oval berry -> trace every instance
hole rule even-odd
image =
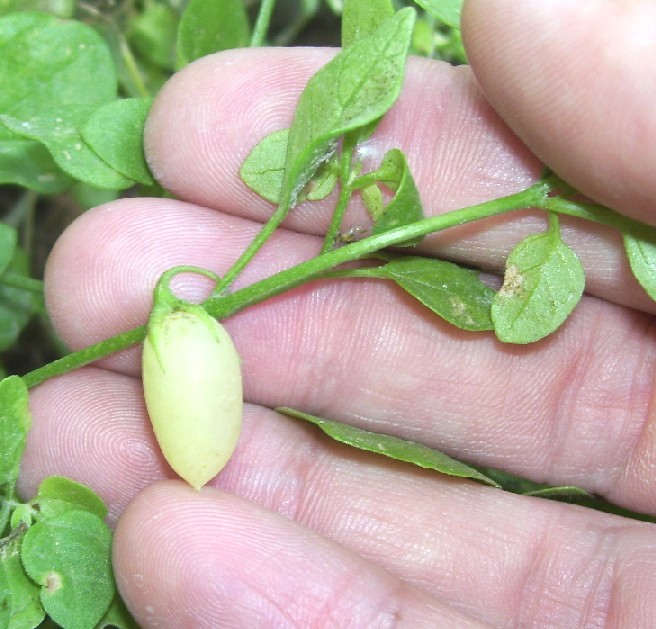
[[[241,429],[243,400],[240,358],[225,328],[199,307],[191,307],[151,316],[144,345],[142,371],[145,400],[156,438],[164,456],[174,471],[197,490],[204,485],[224,467],[235,449]]]

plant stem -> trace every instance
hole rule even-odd
[[[537,207],[560,214],[580,218],[617,229],[623,233],[656,243],[656,227],[650,226],[620,214],[604,206],[582,203],[559,197],[546,197]]]
[[[342,151],[340,169],[340,194],[329,227],[325,236],[321,253],[325,253],[333,249],[337,237],[342,224],[344,215],[352,195],[352,189],[349,184],[352,170],[352,160],[354,147],[350,144],[348,146],[345,144]]]
[[[34,387],[47,379],[61,375],[84,366],[142,342],[145,336],[147,326],[143,325],[105,340],[78,351],[74,352],[30,372],[22,377],[28,389]]]
[[[275,6],[275,0],[262,0],[257,19],[253,29],[250,45],[252,47],[258,47],[263,46],[269,27],[272,13]]]
[[[320,276],[327,271],[345,263],[362,259],[383,248],[393,246],[408,240],[424,236],[431,233],[507,212],[539,206],[549,187],[543,182],[539,182],[527,190],[499,199],[493,200],[442,215],[428,218],[379,234],[375,235],[328,252],[241,289],[231,294],[211,297],[203,304],[209,314],[221,320],[244,308],[274,296]]]
[[[240,256],[218,283],[212,294],[213,297],[219,297],[246,266],[272,234],[280,225],[289,212],[290,202],[285,202],[278,206],[274,213]]]
[[[0,285],[29,291],[40,294],[43,293],[43,281],[28,277],[9,271],[8,271],[0,276]]]
[[[209,314],[219,319],[223,319],[243,309],[298,286],[305,282],[319,278],[342,264],[378,255],[379,250],[452,227],[508,212],[535,207],[591,220],[613,226],[621,225],[623,229],[630,228],[634,231],[640,228],[656,241],[656,228],[648,227],[605,208],[597,206],[587,206],[564,200],[558,204],[556,198],[548,196],[551,190],[549,182],[539,181],[531,187],[518,193],[445,214],[424,219],[329,251],[230,294],[214,294],[202,304]],[[103,358],[143,341],[146,329],[145,325],[123,333],[71,354],[24,375],[25,384],[30,388],[49,378],[63,374]],[[271,227],[265,227],[260,234],[267,232],[263,237],[256,237],[257,243],[265,241],[286,214],[280,206],[270,221]],[[250,256],[243,254],[239,268],[243,268]],[[372,269],[362,275],[374,276],[376,271]],[[256,251],[255,240],[247,251]]]

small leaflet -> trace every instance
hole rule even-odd
[[[82,138],[91,149],[112,169],[130,180],[149,186],[156,185],[145,160],[143,139],[145,123],[152,104],[152,98],[130,98],[113,101],[94,111],[81,129]]]
[[[67,511],[76,510],[83,510],[93,514],[104,520],[107,515],[108,509],[100,497],[88,487],[68,478],[57,476],[51,476],[46,478],[41,482],[36,495],[29,503],[38,512],[38,519],[50,518],[55,517]]]
[[[507,260],[503,285],[493,300],[491,314],[497,338],[503,342],[521,344],[535,342],[557,330],[570,314],[582,296],[585,280],[583,268],[577,256],[561,239],[558,230],[551,229],[546,233],[533,235],[520,242],[512,251]]]
[[[624,244],[632,272],[651,299],[656,300],[656,244],[636,237],[631,235],[624,235]]]
[[[44,609],[54,621],[68,629],[86,629],[96,626],[106,613],[116,593],[111,564],[111,533],[106,524],[97,516],[86,511],[74,510],[65,512],[56,517],[36,522],[25,533],[21,549],[22,562],[29,577],[41,587],[40,598]]]
[[[316,425],[327,435],[337,441],[358,449],[382,455],[392,459],[413,464],[421,468],[430,469],[451,476],[476,480],[496,487],[500,487],[496,482],[475,469],[440,452],[416,442],[409,441],[392,436],[363,430],[350,425],[336,422],[317,417],[288,407],[278,407],[276,411],[294,418],[302,419]]]
[[[403,153],[397,149],[392,149],[385,155],[381,167],[377,172],[381,175],[380,181],[393,190],[395,194],[387,204],[372,210],[371,199],[366,202],[374,221],[372,233],[378,234],[421,220],[424,216],[421,199]],[[423,238],[419,237],[399,244],[399,246],[412,246],[418,244]],[[371,195],[371,190],[364,194]]]
[[[220,51],[248,46],[250,35],[250,24],[243,0],[191,0],[186,7],[181,17],[177,33],[177,70],[199,58]]]
[[[392,261],[374,270],[375,276],[382,276],[393,280],[402,288],[435,313],[456,327],[470,331],[485,331],[493,329],[490,313],[491,305],[495,294],[494,290],[481,281],[476,271],[464,268],[454,263],[430,258],[407,256]]]
[[[240,171],[240,177],[245,184],[264,199],[276,205],[280,203],[287,152],[288,129],[284,129],[266,136],[253,148],[242,164]],[[332,160],[322,164],[307,185],[299,199],[299,203],[304,200],[315,201],[327,197],[333,190],[338,180],[339,170]]]

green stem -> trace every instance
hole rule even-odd
[[[322,249],[322,253],[326,253],[333,248],[343,221],[344,214],[352,196],[352,189],[349,184],[352,170],[352,160],[354,147],[351,145],[344,145],[341,156],[340,173],[340,194],[329,227],[325,236]]]
[[[364,239],[320,255],[230,294],[211,296],[203,305],[209,314],[219,319],[225,318],[247,307],[265,300],[297,286],[345,263],[360,260],[370,256],[383,248],[393,246],[408,240],[484,218],[531,207],[542,207],[550,187],[543,182],[539,182],[527,190],[499,199],[489,201],[470,207],[429,218],[379,234]],[[25,375],[24,380],[27,386],[31,388],[49,378],[55,377],[96,361],[143,341],[147,328],[143,325],[66,356]]]
[[[656,227],[650,226],[620,214],[606,207],[592,204],[586,204],[559,197],[546,197],[536,206],[548,211],[583,219],[614,228],[625,234],[656,242]]]
[[[119,33],[118,38],[121,58],[127,71],[128,75],[132,82],[137,94],[142,97],[147,98],[151,96],[144,82],[136,61],[131,49],[123,35]]]
[[[290,206],[290,202],[284,202],[276,209],[274,213],[233,265],[226,273],[213,291],[212,296],[217,297],[221,295],[241,272],[264,244],[280,225],[289,212]]]
[[[43,281],[21,275],[11,271],[7,271],[0,276],[0,285],[29,291],[40,294],[43,294]]]
[[[145,338],[146,326],[143,325],[105,340],[78,351],[74,352],[30,372],[23,377],[25,383],[28,388],[34,387],[47,379],[62,375],[79,368],[140,343]]]
[[[264,44],[269,27],[272,13],[276,4],[275,0],[262,0],[257,19],[253,29],[250,45],[252,47],[259,47],[264,45]]]
[[[210,297],[203,305],[210,314],[220,320],[242,309],[284,292],[305,282],[317,278],[327,271],[345,263],[362,259],[381,249],[452,227],[508,212],[540,205],[548,188],[543,182],[539,182],[527,190],[499,199],[493,200],[442,215],[428,218],[379,234],[375,235],[328,252],[276,274],[230,294]]]

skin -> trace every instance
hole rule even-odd
[[[588,274],[588,295],[560,333],[531,347],[504,347],[487,335],[476,336],[448,328],[392,287],[380,282],[351,281],[314,283],[243,312],[225,323],[242,357],[246,402],[243,436],[227,468],[199,494],[175,480],[157,452],[143,407],[137,349],[39,386],[31,395],[34,420],[21,480],[22,491],[29,496],[45,474],[65,474],[93,486],[109,502],[115,530],[114,566],[121,591],[137,620],[145,627],[470,627],[647,627],[656,625],[656,532],[654,526],[573,506],[503,493],[474,483],[447,478],[339,447],[309,427],[268,410],[281,404],[424,442],[473,463],[501,467],[541,482],[578,484],[628,508],[656,514],[656,447],[654,307],[627,272],[617,235],[579,222],[563,221],[565,240],[580,254]],[[629,34],[655,32],[655,8],[647,1],[469,0],[464,9],[464,30],[473,72],[419,59],[411,62],[403,96],[378,133],[382,143],[403,148],[431,215],[522,189],[538,176],[539,156],[592,197],[656,225],[656,179],[644,173],[655,163],[653,87],[656,82],[653,38],[637,40]],[[47,300],[57,331],[71,347],[80,347],[147,320],[153,286],[162,271],[177,264],[194,264],[223,274],[271,210],[238,182],[237,169],[250,147],[265,134],[288,125],[300,90],[311,74],[331,57],[328,50],[235,51],[199,61],[174,78],[158,98],[147,131],[147,155],[156,176],[182,200],[121,200],[85,214],[66,232],[53,252],[47,272]],[[543,228],[545,219],[528,212],[510,219],[494,220],[427,240],[424,249],[500,271],[505,254],[520,237]],[[316,253],[328,219],[328,203],[299,208],[238,282],[241,286]],[[178,295],[198,301],[208,293],[206,279],[176,277]],[[604,54],[611,35],[613,55]]]

